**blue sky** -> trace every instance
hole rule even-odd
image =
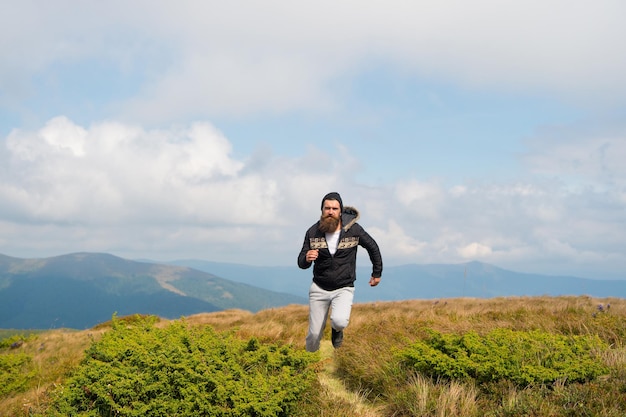
[[[620,1],[360,1],[300,3],[278,0],[265,2],[163,1],[39,1],[7,2],[0,17],[0,139],[0,253],[18,257],[45,257],[79,251],[106,252],[127,258],[165,260],[190,258],[261,265],[294,265],[306,229],[319,217],[320,198],[328,191],[340,191],[346,204],[359,208],[362,225],[379,241],[386,265],[480,261],[523,272],[626,279],[626,51],[625,4]]]

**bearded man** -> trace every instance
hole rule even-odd
[[[344,206],[340,195],[334,191],[324,196],[321,206],[322,213],[320,219],[307,230],[301,250],[298,256],[298,266],[303,269],[307,269],[313,264],[313,280],[309,292],[309,327],[306,339],[306,351],[313,352],[319,349],[329,311],[332,330],[332,344],[335,349],[343,344],[343,330],[348,326],[354,295],[354,283],[356,279],[356,259],[358,246],[365,248],[372,264],[372,271],[369,285],[375,287],[380,283],[383,265],[381,254],[377,243],[357,222],[361,215],[354,207]]]

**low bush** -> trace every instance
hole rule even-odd
[[[537,384],[550,384],[557,381],[576,382],[589,381],[610,371],[595,355],[601,351],[608,349],[608,345],[595,335],[579,335],[567,336],[539,331],[516,331],[508,329],[495,329],[483,336],[471,331],[462,335],[446,334],[430,331],[430,337],[416,341],[399,352],[400,361],[405,368],[435,378],[468,380],[472,379],[479,383],[495,382],[506,379],[521,387]]]
[[[6,337],[0,338],[0,350],[7,349],[11,349],[21,347],[24,343],[32,341],[36,339],[36,334],[11,333],[11,334],[6,333]]]
[[[226,333],[217,333],[210,327],[191,327],[181,320],[162,328],[154,326],[154,319],[146,318],[129,326],[114,319],[111,330],[86,350],[86,356],[82,363],[59,391],[48,415],[99,416],[217,416],[228,417],[251,416],[261,417],[297,415],[300,398],[310,390],[316,379],[315,371],[310,366],[318,357],[286,346],[260,344],[255,338],[247,341],[237,339]]]
[[[9,354],[0,355],[0,397],[12,392],[20,392],[28,388],[31,381],[35,374],[31,356],[23,353],[13,353]]]

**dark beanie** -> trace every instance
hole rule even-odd
[[[327,194],[326,194],[322,200],[321,207],[323,211],[324,201],[329,200],[335,200],[339,202],[340,206],[340,211],[343,212],[343,203],[340,194],[336,192],[331,192]]]

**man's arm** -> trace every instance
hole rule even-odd
[[[307,260],[307,254],[310,250],[310,243],[309,234],[307,230],[304,240],[300,253],[299,253],[297,261],[299,268],[304,269],[308,269],[312,265],[312,261]]]
[[[359,239],[359,244],[367,250],[370,260],[372,264],[372,272],[371,276],[370,285],[374,286],[378,284],[382,275],[383,266],[382,257],[379,247],[375,240],[363,229],[361,227],[361,231]],[[375,283],[373,285],[374,279],[376,279]]]

